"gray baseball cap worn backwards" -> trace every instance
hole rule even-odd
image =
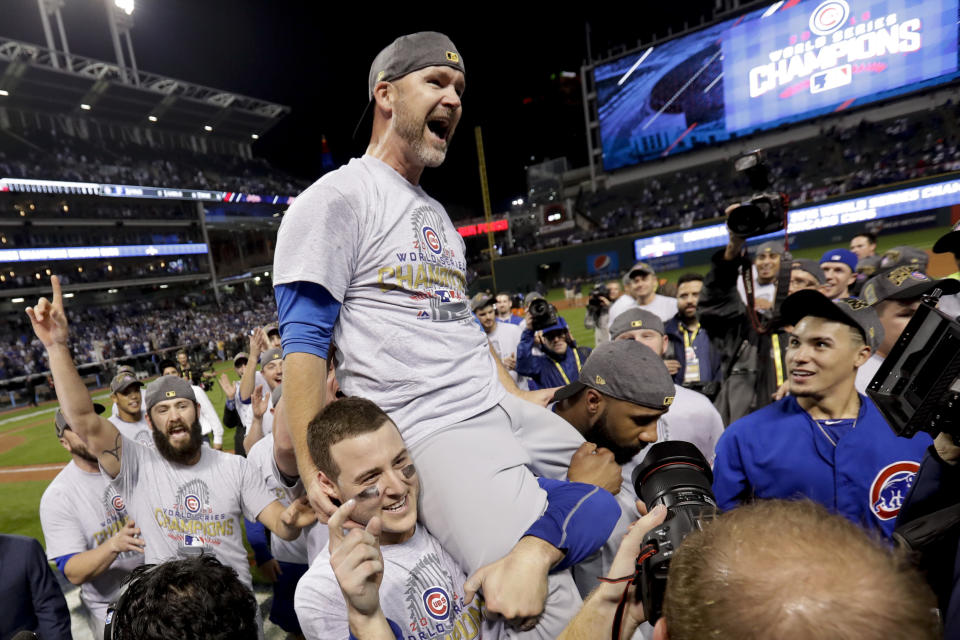
[[[571,397],[586,387],[592,388],[606,396],[653,409],[667,409],[673,402],[675,395],[675,387],[663,361],[650,348],[635,340],[621,340],[601,344],[590,355],[581,369],[578,380],[556,391],[553,400],[558,402]]]
[[[410,73],[432,66],[446,66],[465,73],[462,57],[452,42],[446,35],[437,32],[428,31],[400,36],[378,54],[372,63],[368,76],[368,103],[352,136],[356,138],[368,115],[372,110],[374,90],[378,82],[385,81],[389,82],[403,77]]]
[[[168,375],[158,378],[151,382],[146,386],[145,397],[146,410],[149,412],[154,406],[160,402],[178,398],[184,398],[196,402],[196,398],[192,386],[185,379],[172,375]]]

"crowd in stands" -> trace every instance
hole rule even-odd
[[[6,131],[0,155],[0,177],[6,177],[130,185],[234,191],[267,195],[297,195],[308,183],[283,173],[259,158],[248,159],[213,152],[199,153],[164,148],[158,145],[115,139],[104,141],[86,140],[55,130],[31,128],[14,135]]]
[[[774,188],[788,194],[792,208],[858,190],[960,170],[960,104],[948,103],[935,109],[879,122],[864,122],[848,127],[826,126],[818,136],[765,150]],[[589,222],[587,227],[543,237],[538,223],[519,217],[511,219],[514,246],[504,248],[504,254],[520,253],[670,227],[688,228],[698,222],[718,217],[726,205],[751,193],[745,179],[735,176],[731,162],[715,162],[668,174],[659,175],[595,194],[581,194],[575,207]]]
[[[159,258],[146,259],[126,258],[107,262],[102,259],[58,262],[51,267],[40,267],[25,263],[0,265],[0,290],[12,290],[40,285],[55,270],[62,275],[62,280],[65,285],[83,283],[126,280],[149,277],[174,276],[207,273],[209,266],[206,256],[189,255],[187,256],[171,256],[165,259]]]
[[[243,345],[243,337],[248,327],[269,322],[276,317],[276,308],[271,296],[258,300],[227,300],[220,309],[213,305],[199,306],[190,298],[160,302],[142,301],[90,308],[69,309],[68,316],[75,340],[70,344],[77,366],[158,351],[184,345],[198,345],[207,352],[216,354],[221,359],[232,357],[233,351],[224,345]],[[48,363],[42,346],[30,331],[29,323],[25,317],[15,321],[0,348],[0,380],[48,371]]]

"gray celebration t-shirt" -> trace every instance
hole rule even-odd
[[[143,412],[139,421],[133,423],[124,421],[117,414],[108,418],[111,423],[115,425],[122,435],[148,447],[155,447],[154,443],[152,433],[149,425]]]
[[[128,518],[127,509],[123,499],[110,482],[98,473],[85,472],[71,460],[54,479],[44,492],[40,502],[39,513],[46,546],[47,556],[50,560],[91,550],[106,542],[126,524]],[[123,578],[144,561],[144,555],[134,551],[119,554],[107,570],[81,586],[81,598],[96,619],[103,620],[109,605],[118,597]]]
[[[286,507],[304,493],[304,488],[299,478],[291,485],[287,484],[276,464],[273,452],[274,446],[274,438],[272,433],[266,435],[252,446],[247,455],[247,459],[256,469],[259,475],[277,500]],[[294,541],[288,541],[276,536],[272,536],[270,541],[271,553],[276,560],[284,562],[308,565],[306,534],[305,530]]]
[[[145,544],[145,562],[158,563],[193,554],[184,544],[202,544],[204,551],[212,551],[221,562],[235,569],[243,582],[253,588],[247,555],[243,542],[243,516],[252,521],[275,499],[252,465],[243,457],[226,453],[203,446],[199,463],[190,466],[169,462],[153,448],[144,447],[124,436],[122,448],[121,471],[111,483],[128,504],[128,511],[141,529]]]
[[[499,402],[505,392],[497,377],[497,371],[484,333],[468,308],[465,244],[441,205],[382,161],[366,155],[323,177],[300,195],[285,214],[278,233],[273,277],[275,286],[303,281],[320,284],[342,305],[332,338],[337,346],[337,377],[345,395],[369,398],[390,415],[410,447],[429,434],[487,410]]]

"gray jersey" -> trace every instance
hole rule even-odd
[[[677,314],[677,302],[676,298],[654,294],[653,300],[648,304],[640,305],[631,295],[623,294],[611,306],[608,313],[609,317],[608,326],[614,322],[615,318],[625,311],[631,308],[638,307],[653,313],[659,317],[665,322],[669,320]]]
[[[441,205],[382,161],[366,155],[323,177],[299,196],[285,215],[278,233],[273,277],[276,286],[301,281],[319,283],[342,305],[332,338],[337,345],[337,376],[345,395],[367,397],[391,415],[409,447],[434,432],[492,408],[504,395],[483,329],[475,322],[467,303],[465,244]]]
[[[122,528],[128,519],[127,508],[122,497],[101,474],[85,472],[72,461],[53,479],[40,500],[39,514],[46,545],[47,556],[50,560],[91,550],[107,541]],[[120,554],[106,571],[81,586],[81,599],[90,612],[91,618],[102,621],[109,606],[118,596],[123,578],[144,561],[143,554],[133,551]]]
[[[247,455],[247,459],[256,469],[268,488],[277,500],[286,507],[304,493],[303,484],[297,479],[292,485],[287,483],[276,464],[273,451],[274,445],[273,433],[266,435],[252,446]],[[271,553],[276,560],[284,562],[300,564],[307,564],[307,553],[306,532],[302,532],[296,540],[288,541],[276,536],[271,537]]]
[[[151,429],[145,417],[145,412],[142,412],[140,420],[132,423],[124,421],[119,415],[112,416],[108,419],[120,432],[124,437],[128,438],[148,447],[154,447],[154,443]]]
[[[196,548],[186,546],[200,544],[205,550],[213,552],[220,561],[236,570],[242,582],[252,588],[248,559],[243,543],[243,516],[252,521],[275,499],[252,465],[242,457],[201,446],[200,462],[190,466],[169,462],[154,449],[142,446],[124,436],[123,442],[121,471],[111,483],[127,502],[129,512],[141,529],[145,544],[145,562],[157,563],[191,554]]]
[[[384,569],[380,592],[381,609],[386,617],[399,625],[405,637],[420,638],[456,637],[465,640],[483,637],[486,632],[477,600],[465,606],[463,602],[466,574],[454,560],[424,528],[418,525],[412,537],[405,543],[381,546]],[[303,632],[308,640],[346,639],[349,635],[346,604],[330,563],[330,549],[324,549],[299,581],[295,595],[295,610]]]

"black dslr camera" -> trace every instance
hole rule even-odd
[[[558,316],[556,308],[545,299],[541,298],[537,298],[530,303],[528,310],[532,319],[532,330],[539,331],[558,323]]]
[[[594,287],[590,293],[587,304],[588,313],[599,315],[604,308],[602,297],[609,301],[610,297],[610,292],[608,286],[600,284]]]
[[[633,470],[632,479],[635,490],[650,510],[660,503],[668,509],[665,522],[645,535],[636,567],[639,582],[635,597],[641,601],[649,622],[654,625],[661,615],[670,561],[675,551],[688,535],[714,519],[718,512],[715,498],[712,492],[712,472],[709,464],[696,446],[685,441],[665,441],[653,445],[642,463]]]
[[[734,165],[736,172],[746,175],[754,192],[747,200],[741,202],[728,214],[727,225],[730,232],[738,236],[751,237],[773,232],[784,229],[786,219],[787,201],[785,194],[772,190],[769,178],[769,169],[762,150],[756,150],[735,160]]]

